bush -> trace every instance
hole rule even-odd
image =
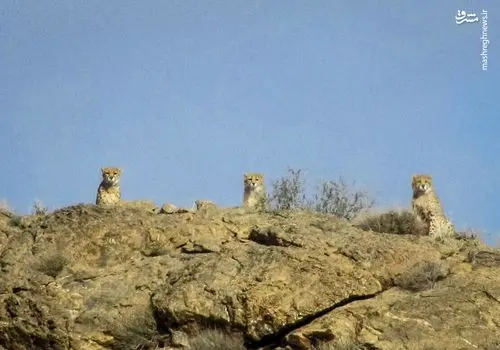
[[[355,182],[350,187],[341,176],[338,181],[325,181],[319,186],[317,194],[315,195],[314,210],[321,213],[330,214],[350,220],[354,219],[359,213],[372,207],[373,207],[375,201],[372,199],[366,191],[354,190]]]
[[[116,329],[111,332],[115,340],[111,348],[119,350],[145,350],[162,348],[165,344],[165,337],[158,332],[156,323],[149,309],[144,312],[126,321],[117,329]]]
[[[40,264],[38,270],[43,273],[47,275],[55,278],[63,269],[67,265],[68,261],[60,254],[56,253],[56,254],[50,256],[43,259]]]
[[[17,227],[23,227],[23,224],[22,217],[17,215],[14,215],[10,220],[9,224],[12,226]]]
[[[416,292],[434,288],[437,281],[441,280],[448,275],[448,270],[444,268],[440,262],[420,262],[415,265],[399,276],[395,278],[394,283],[397,286],[403,289]]]
[[[302,209],[307,208],[305,190],[305,181],[302,170],[297,170],[290,168],[288,170],[288,175],[280,178],[272,182],[272,193],[269,195],[270,207],[275,210],[289,210]]]
[[[472,229],[467,229],[466,231],[456,232],[456,235],[457,239],[462,240],[468,240],[479,241],[480,237],[480,233]]]
[[[229,334],[217,329],[206,329],[190,340],[190,348],[193,350],[242,350],[246,349],[243,339],[241,336]]]
[[[355,226],[363,230],[368,231],[370,230],[375,232],[397,234],[405,234],[426,235],[428,234],[426,225],[415,216],[412,212],[406,211],[402,211],[398,212],[393,210],[385,213],[370,215],[363,219],[358,223]]]
[[[272,191],[269,197],[271,210],[288,210],[309,209],[319,213],[332,214],[346,219],[351,220],[364,210],[371,208],[374,203],[366,191],[357,190],[352,186],[348,185],[342,177],[335,181],[325,181],[318,186],[317,191],[312,200],[308,199],[306,193],[306,183],[302,170],[298,169],[289,168],[287,175],[272,182]]]
[[[48,212],[48,208],[45,206],[43,204],[40,200],[35,200],[35,201],[32,208],[32,215],[46,215]]]

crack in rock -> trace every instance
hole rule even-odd
[[[246,341],[245,346],[250,349],[255,349],[278,344],[285,336],[295,330],[303,327],[311,323],[317,319],[337,309],[348,305],[354,302],[372,299],[391,288],[386,289],[374,293],[363,295],[353,295],[313,314],[307,315],[296,321],[283,327],[276,332],[265,336],[256,341],[248,340]]]
[[[498,303],[500,303],[500,300],[497,298],[492,294],[488,291],[487,290],[483,290],[483,291],[488,298]]]
[[[286,247],[290,246],[299,247],[303,247],[303,244],[295,241],[288,237],[284,231],[275,227],[264,227],[262,228],[257,226],[252,228],[249,235],[249,239],[257,243],[269,246],[281,246]]]

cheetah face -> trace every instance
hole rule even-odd
[[[254,189],[263,185],[264,181],[263,174],[253,173],[251,174],[245,174],[244,177],[244,182],[245,188],[250,189]]]
[[[432,180],[431,176],[427,175],[415,175],[412,180],[412,187],[414,192],[416,193],[423,194],[429,192],[432,188]]]
[[[117,185],[119,182],[120,177],[122,170],[118,168],[102,168],[101,170],[102,174],[102,178],[105,183],[112,185]]]

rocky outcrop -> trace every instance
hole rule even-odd
[[[500,253],[471,241],[453,239],[436,241],[424,236],[380,234],[357,229],[342,219],[308,212],[250,213],[240,209],[222,209],[209,205],[202,210],[161,210],[145,202],[106,207],[79,205],[61,209],[50,214],[26,217],[0,216],[0,345],[8,349],[128,349],[183,348],[200,349],[287,348],[291,349],[338,348],[347,344],[353,349],[500,349]],[[216,330],[221,334],[203,336]]]

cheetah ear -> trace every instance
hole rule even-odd
[[[123,171],[123,169],[121,168],[117,168],[119,173],[121,174]]]
[[[101,168],[101,172],[103,175],[105,171],[104,168]]]

